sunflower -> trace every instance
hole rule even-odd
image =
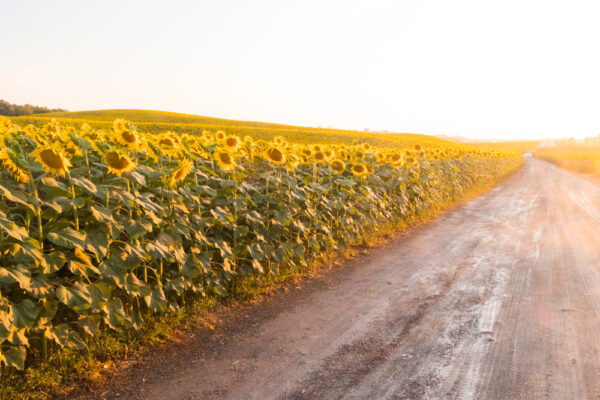
[[[416,151],[421,151],[422,148],[420,144],[416,144],[415,143],[414,148]]]
[[[394,153],[390,155],[389,160],[391,165],[395,167],[401,167],[404,163],[404,155],[400,153]]]
[[[117,132],[117,141],[131,149],[136,149],[139,145],[140,140],[139,139],[138,135],[134,132],[130,130],[123,130],[119,132]]]
[[[226,150],[232,153],[235,153],[239,148],[241,144],[241,142],[238,136],[229,136],[224,139],[222,144]]]
[[[326,158],[324,153],[320,151],[319,151],[314,154],[314,160],[317,162],[321,162],[325,161]]]
[[[219,142],[220,142],[226,139],[227,136],[226,136],[225,132],[221,131],[217,131],[215,135],[216,140]]]
[[[53,118],[47,123],[46,123],[42,129],[43,134],[48,138],[53,138],[57,137],[60,133],[60,124],[57,120]]]
[[[113,130],[118,133],[124,131],[128,129],[128,122],[124,119],[115,119],[113,123]]]
[[[326,160],[330,160],[334,157],[335,153],[332,149],[325,149],[323,152],[324,155]]]
[[[0,149],[0,161],[2,165],[10,174],[14,179],[18,181],[23,183],[27,183],[30,181],[30,177],[28,173],[22,168],[16,164],[9,154],[6,148],[2,148],[4,149]]]
[[[276,136],[273,140],[276,146],[281,146],[285,145],[286,141],[282,136]]]
[[[274,164],[279,166],[285,164],[286,160],[285,153],[275,147],[270,147],[265,151],[264,156],[265,158]]]
[[[308,147],[304,147],[301,149],[301,153],[303,156],[310,157],[312,154],[312,152],[310,148]]]
[[[351,171],[354,176],[359,178],[363,178],[367,176],[368,175],[368,171],[365,165],[363,164],[356,164],[351,167]]]
[[[9,119],[5,117],[0,117],[0,133],[10,134],[14,131],[13,125]]]
[[[301,161],[301,158],[293,154],[290,154],[288,157],[288,170],[292,172],[297,168]]]
[[[252,138],[248,135],[246,135],[243,140],[246,145],[252,145],[254,142]]]
[[[159,147],[160,148],[162,153],[167,155],[176,156],[179,154],[179,149],[176,141],[171,137],[167,136],[164,136],[159,139],[158,143]]]
[[[83,123],[80,128],[80,133],[84,135],[90,131],[91,131],[91,126],[89,124],[85,123]]]
[[[108,173],[111,173],[120,176],[124,173],[132,172],[136,167],[135,163],[126,156],[115,151],[110,151],[105,154],[104,160],[108,167]]]
[[[322,151],[322,150],[321,146],[317,145],[311,145],[311,149],[313,154],[317,153]]]
[[[192,161],[187,159],[183,160],[178,168],[172,172],[169,178],[169,182],[170,186],[174,186],[175,184],[184,180],[186,176],[190,173],[194,165]]]
[[[360,146],[361,151],[365,152],[366,153],[370,153],[372,149],[371,145],[369,143],[365,142],[362,142]]]
[[[344,172],[345,168],[345,164],[342,160],[336,159],[337,160],[333,160],[330,164],[330,168],[333,172],[334,170],[334,175],[338,175]]]
[[[30,153],[43,167],[46,172],[52,174],[59,174],[64,177],[68,171],[69,167],[71,167],[70,161],[64,156],[62,152],[49,146],[44,146]]]
[[[214,157],[218,164],[220,168],[226,171],[232,171],[235,167],[236,165],[233,158],[230,153],[223,151],[217,151],[214,156]]]

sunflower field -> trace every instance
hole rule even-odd
[[[99,331],[142,327],[147,313],[162,313],[180,308],[193,296],[226,296],[243,276],[278,274],[282,268],[302,268],[319,258],[322,253],[361,243],[366,235],[384,225],[403,223],[447,205],[479,187],[485,187],[522,165],[520,153],[483,150],[465,146],[447,147],[375,148],[368,143],[309,145],[289,143],[281,136],[269,142],[229,135],[221,131],[197,134],[143,133],[123,120],[116,120],[110,129],[94,129],[85,124],[75,129],[50,120],[44,127],[21,126],[0,118],[0,365],[23,370],[30,354],[43,358],[60,347],[84,349]]]
[[[541,148],[535,151],[535,157],[554,164],[562,168],[570,170],[575,172],[589,174],[596,174],[600,173],[600,146],[594,145],[575,145],[559,144],[561,145],[550,146]]]

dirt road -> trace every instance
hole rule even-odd
[[[215,335],[208,336],[140,374],[119,397],[147,399],[563,399],[591,399],[600,398],[600,188],[592,182],[538,160],[528,159],[522,170],[495,189],[441,217],[403,239],[399,239],[356,260],[324,280],[279,295],[277,299],[242,311]],[[101,398],[117,396],[113,390]]]

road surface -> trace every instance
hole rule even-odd
[[[100,394],[100,398],[181,399],[600,399],[600,188],[590,180],[529,157],[523,169],[501,185],[412,232],[407,238],[398,239],[355,260],[323,280],[277,295],[275,299],[237,312],[215,334],[199,336],[172,354],[161,352],[161,362],[134,370],[125,386]]]

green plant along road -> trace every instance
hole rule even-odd
[[[303,269],[325,252],[360,243],[366,235],[385,226],[401,226],[413,218],[436,211],[479,188],[488,186],[523,164],[519,153],[486,151],[464,146],[413,147],[409,149],[375,148],[368,143],[316,145],[294,145],[279,136],[271,143],[206,131],[199,135],[143,134],[120,119],[109,129],[94,129],[87,125],[76,128],[63,127],[54,120],[42,127],[19,127],[4,119],[0,121],[0,171],[0,361],[3,377],[34,365],[64,347],[80,349],[82,353],[98,333],[107,330],[138,329],[148,315],[175,310],[185,305],[188,298],[202,296],[226,296],[243,277],[278,273],[283,268]]]

